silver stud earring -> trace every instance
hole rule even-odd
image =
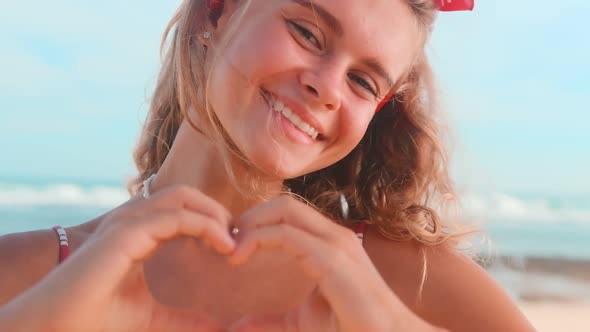
[[[208,31],[204,32],[203,35],[204,39],[210,39],[212,37],[212,33]]]

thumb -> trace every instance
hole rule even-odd
[[[182,309],[170,308],[156,303],[154,309],[148,330],[150,332],[224,332],[224,330],[219,323],[214,320],[207,315],[201,312]]]
[[[229,332],[294,332],[299,331],[296,320],[288,317],[293,315],[275,314],[267,314],[265,315],[255,315],[245,316],[239,320],[230,327]]]

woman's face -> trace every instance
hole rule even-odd
[[[411,9],[404,0],[252,0],[235,33],[231,35],[225,47],[217,49],[219,58],[212,67],[209,89],[209,102],[227,133],[249,161],[266,173],[284,179],[297,177],[327,167],[342,159],[354,149],[363,137],[381,99],[391,90],[392,86],[409,67],[421,44],[419,26]],[[232,9],[227,9],[219,23],[215,38],[232,29],[233,18],[226,22]]]

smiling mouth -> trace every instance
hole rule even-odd
[[[287,106],[277,98],[271,93],[265,90],[261,91],[263,97],[274,111],[281,114],[285,118],[296,128],[311,138],[316,141],[321,141],[325,139],[320,132],[310,124],[306,122],[302,119]]]

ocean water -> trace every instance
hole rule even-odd
[[[57,225],[65,226],[73,226],[90,220],[106,212],[124,202],[129,198],[123,181],[86,180],[58,179],[0,178],[0,234],[19,232],[47,228]]]
[[[480,194],[470,193],[464,197],[465,214],[478,221],[490,241],[492,254],[523,257],[542,257],[580,259],[590,260],[590,195],[586,196],[580,195],[567,197],[548,194],[527,195],[523,194],[493,193]],[[90,220],[127,200],[128,196],[123,181],[52,179],[0,178],[0,234],[26,231],[51,227],[55,225],[71,226]]]

